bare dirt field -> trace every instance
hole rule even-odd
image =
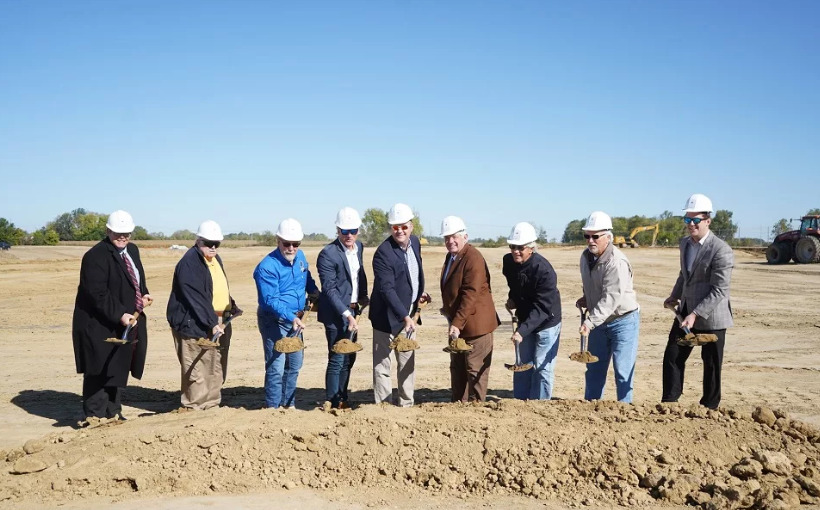
[[[179,414],[179,367],[164,314],[175,264],[183,252],[152,246],[141,249],[149,288],[155,300],[149,315],[149,357],[143,381],[132,380],[124,396],[126,423],[77,430],[81,412],[81,375],[75,374],[70,327],[81,258],[87,246],[17,247],[0,254],[0,344],[5,355],[0,380],[0,508],[83,508],[100,503],[115,509],[160,508],[366,508],[478,508],[515,505],[524,508],[702,505],[706,508],[786,508],[820,503],[820,376],[820,321],[815,313],[820,286],[820,265],[767,266],[763,257],[737,251],[731,297],[737,325],[727,333],[721,410],[708,412],[697,406],[701,387],[701,363],[696,349],[689,362],[684,396],[678,405],[660,405],[661,359],[673,316],[661,307],[677,276],[678,252],[670,249],[628,249],[642,311],[634,406],[617,404],[610,375],[605,402],[583,402],[583,366],[567,358],[578,346],[576,299],[581,293],[577,248],[541,249],[558,273],[564,320],[552,402],[521,402],[511,399],[511,374],[502,365],[513,360],[509,321],[503,307],[507,290],[500,266],[505,249],[482,249],[491,271],[496,307],[505,323],[497,331],[488,403],[477,405],[449,404],[449,356],[441,351],[445,341],[445,320],[429,311],[418,336],[423,348],[417,352],[416,407],[405,409],[371,404],[372,333],[365,319],[360,336],[366,348],[359,354],[350,385],[357,405],[353,410],[323,412],[326,343],[321,325],[312,320],[306,334],[307,349],[294,411],[262,409],[263,354],[255,320],[256,294],[251,272],[268,247],[221,248],[232,294],[247,315],[236,320],[222,408]],[[445,249],[429,247],[422,254],[434,311],[441,303],[437,284]],[[312,266],[320,247],[305,249]],[[368,274],[373,250],[365,249]]]

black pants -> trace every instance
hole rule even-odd
[[[677,402],[683,391],[685,364],[694,347],[679,346],[675,340],[685,335],[683,331],[675,321],[669,335],[663,359],[663,385],[662,402]],[[716,334],[718,341],[701,346],[701,357],[703,361],[703,395],[699,404],[715,410],[719,405],[721,398],[721,372],[726,329],[708,330],[692,329],[692,333],[705,333]]]
[[[122,387],[106,385],[110,378],[105,375],[84,375],[83,382],[83,409],[85,417],[112,418],[120,414],[122,409],[121,399]]]

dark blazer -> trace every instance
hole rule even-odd
[[[345,253],[346,249],[338,238],[322,248],[317,260],[317,268],[321,285],[321,293],[319,299],[318,320],[325,324],[338,323],[342,318],[342,313],[349,309],[352,292],[352,277],[347,258]],[[357,256],[359,264],[358,279],[358,296],[363,299],[367,294],[367,280],[363,263],[363,244],[356,240],[356,245],[358,249]]]
[[[671,294],[673,298],[681,300],[681,307],[689,313],[693,312],[697,315],[694,328],[702,330],[716,330],[725,329],[733,325],[733,320],[730,302],[730,283],[733,266],[733,252],[729,245],[719,238],[711,231],[704,241],[693,264],[691,273],[686,270],[685,255],[687,243],[691,243],[691,237],[687,236],[680,239],[680,272]]]
[[[80,273],[80,281],[75,302],[72,329],[76,368],[78,373],[110,376],[107,386],[123,386],[127,384],[128,373],[139,379],[143,373],[147,350],[147,322],[143,312],[139,318],[136,326],[138,343],[122,345],[104,342],[106,338],[121,337],[125,328],[119,322],[123,314],[136,312],[135,289],[128,274],[127,269],[116,248],[107,237],[83,255]],[[125,247],[140,274],[140,290],[142,295],[149,294],[145,281],[145,273],[137,246],[131,242]]]
[[[480,252],[470,244],[466,244],[452,263],[446,277],[441,281],[442,307],[444,314],[452,324],[459,329],[461,338],[472,338],[488,334],[494,331],[500,323],[492,298],[489,271],[486,263]],[[443,277],[450,255],[449,252],[445,259],[441,274]]]
[[[373,258],[374,283],[370,301],[370,310],[369,315],[373,328],[377,330],[392,333],[398,332],[412,305],[414,310],[420,296],[424,293],[424,277],[419,238],[411,234],[410,239],[410,248],[418,263],[419,269],[419,287],[417,296],[413,296],[411,282],[405,259],[405,253],[390,235],[377,249]]]
[[[210,337],[213,329],[218,323],[218,317],[213,309],[213,280],[205,259],[197,247],[193,246],[185,253],[176,266],[173,279],[172,288],[166,311],[166,317],[172,330],[179,332],[183,337],[192,338]],[[230,312],[236,315],[239,311],[233,298],[229,296],[230,302]],[[220,256],[216,254],[216,259],[224,274],[224,267]],[[228,323],[227,328],[232,327]]]

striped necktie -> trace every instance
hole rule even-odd
[[[129,259],[124,252],[121,255],[121,256],[126,266],[128,274],[130,278],[131,282],[135,289],[135,297],[136,309],[138,312],[142,312],[144,307],[143,302],[142,295],[140,291],[140,286],[137,280],[134,269]]]

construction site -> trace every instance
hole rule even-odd
[[[69,325],[83,246],[21,247],[0,254],[0,323],[6,355],[0,406],[0,447],[5,466],[0,477],[0,508],[29,509],[106,507],[115,509],[268,508],[273,497],[280,508],[481,508],[512,505],[523,508],[627,507],[786,508],[820,504],[819,356],[820,320],[803,312],[806,288],[820,285],[820,264],[769,265],[763,256],[736,251],[731,300],[736,324],[727,334],[721,408],[713,412],[697,405],[701,390],[701,365],[697,352],[691,356],[681,403],[660,405],[662,356],[674,315],[662,306],[680,270],[678,249],[627,249],[642,313],[633,405],[616,403],[611,377],[603,401],[583,402],[584,366],[569,359],[579,348],[578,313],[573,304],[580,294],[579,246],[539,250],[556,268],[564,312],[553,400],[523,402],[512,399],[511,372],[503,367],[515,360],[509,321],[497,328],[487,403],[451,405],[445,319],[426,311],[419,331],[416,370],[416,406],[405,408],[372,404],[372,331],[365,319],[360,333],[362,345],[351,379],[353,410],[329,410],[323,406],[326,347],[322,325],[310,321],[305,336],[305,362],[298,381],[296,411],[264,409],[262,346],[255,322],[256,293],[250,272],[269,249],[262,247],[221,248],[232,295],[247,314],[236,319],[222,407],[200,412],[179,412],[179,367],[164,312],[179,251],[147,246],[142,251],[148,286],[157,302],[147,311],[149,336],[148,362],[143,380],[131,380],[123,399],[126,421],[80,429],[82,378],[74,369]],[[496,310],[505,319],[506,286],[500,269],[504,248],[481,249],[490,269]],[[434,283],[445,255],[443,247],[424,248],[424,271]],[[320,246],[304,248],[313,266]],[[365,248],[365,265],[370,276],[372,249]],[[440,302],[437,285],[432,285],[433,311]]]

